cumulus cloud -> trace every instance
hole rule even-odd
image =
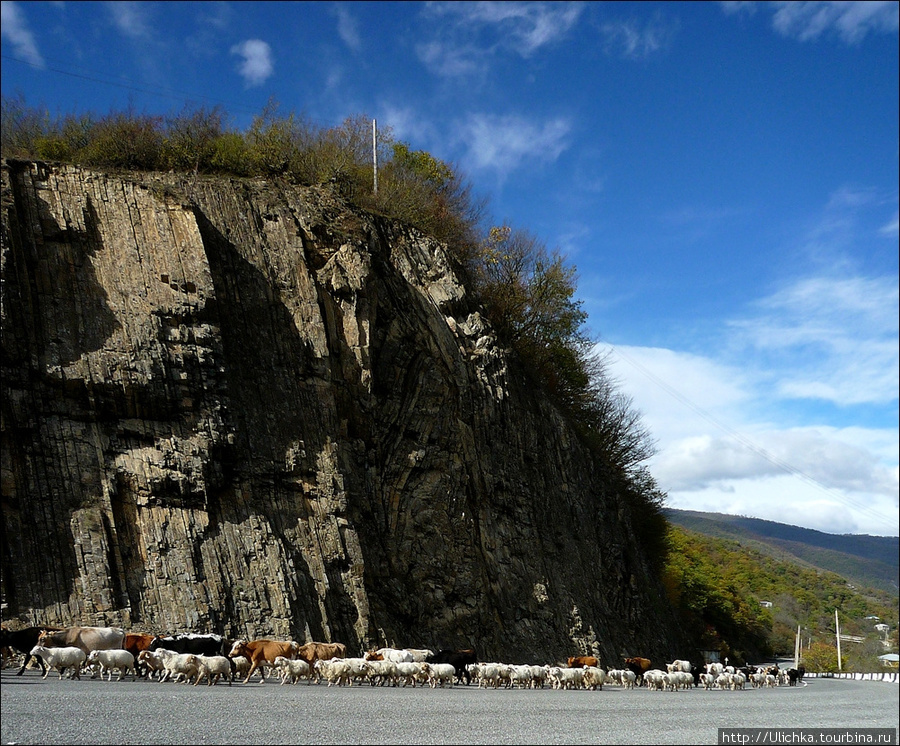
[[[10,0],[3,0],[0,4],[0,33],[13,45],[16,55],[30,64],[43,68],[45,63],[38,49],[34,36],[29,27],[23,12],[17,3]]]
[[[467,159],[474,169],[495,170],[502,178],[517,168],[526,160],[549,162],[555,161],[568,145],[568,137],[571,127],[566,119],[558,118],[540,124],[515,115],[497,115],[475,114],[461,125],[461,135],[468,153]]]
[[[247,88],[260,85],[273,74],[274,69],[270,45],[260,39],[250,39],[233,46],[229,52],[243,57],[243,61],[238,67],[238,71],[245,81]]]

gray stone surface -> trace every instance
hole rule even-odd
[[[19,624],[112,624],[147,632],[212,631],[235,637],[341,641],[353,652],[384,643],[416,647],[476,647],[482,659],[518,659],[525,652],[549,659],[596,651],[608,660],[635,653],[658,658],[684,653],[664,600],[632,535],[631,514],[602,465],[591,458],[557,411],[528,384],[467,295],[444,246],[406,227],[354,210],[333,191],[259,180],[100,173],[75,167],[13,162],[2,170],[2,588],[5,618]]]

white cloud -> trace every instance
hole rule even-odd
[[[772,24],[774,29],[784,36],[806,41],[825,35],[835,34],[848,44],[858,43],[869,33],[897,33],[900,16],[900,5],[894,0],[877,1],[869,0],[864,2],[837,0],[799,2],[794,0],[783,2],[768,3],[763,6],[773,12]],[[757,3],[739,2],[725,2],[720,4],[726,13],[731,14],[741,11],[754,11]]]
[[[433,40],[416,45],[416,50],[418,57],[431,72],[442,77],[460,77],[475,74],[483,69],[482,60],[484,54],[483,50],[467,45],[460,46],[436,40]]]
[[[507,2],[442,2],[426,3],[423,12],[426,18],[438,18],[437,37],[423,41],[415,47],[420,60],[435,74],[446,77],[456,77],[483,72],[485,65],[483,60],[499,51],[511,52],[525,58],[531,57],[541,49],[562,41],[584,11],[583,3]]]
[[[568,145],[568,137],[571,127],[567,120],[559,118],[542,123],[535,123],[519,116],[509,115],[505,116],[478,114],[472,116],[460,126],[461,135],[468,152],[468,159],[474,169],[494,170],[503,177],[520,166],[526,160],[549,162],[555,161]]]
[[[45,63],[37,47],[34,36],[29,27],[26,19],[18,4],[10,0],[3,0],[0,4],[0,32],[4,38],[8,39],[14,48],[16,55],[32,65],[43,68]]]
[[[898,277],[869,278],[857,277],[812,277],[801,279],[756,303],[752,313],[731,322],[734,349],[744,349],[757,356],[756,366],[772,369],[769,382],[783,398],[803,398],[827,400],[843,406],[864,403],[886,404],[897,401],[899,372],[898,367]]]
[[[146,16],[146,4],[125,0],[105,4],[112,17],[117,28],[129,37],[136,39],[150,37],[150,25]]]
[[[250,39],[233,46],[230,50],[231,54],[237,54],[244,58],[237,70],[244,79],[248,87],[260,85],[273,74],[274,68],[269,44],[259,39]]]
[[[677,24],[673,21],[666,21],[657,12],[650,20],[643,24],[635,20],[623,20],[613,21],[602,24],[600,29],[605,51],[609,54],[621,56],[627,59],[643,59],[668,47],[677,29]]]
[[[885,225],[880,228],[879,232],[884,235],[896,237],[900,234],[900,214],[896,210],[892,217]]]
[[[357,19],[348,11],[346,7],[338,5],[334,8],[338,21],[338,32],[340,37],[349,48],[354,51],[360,51],[362,44]]]
[[[657,453],[647,464],[672,507],[752,516],[838,533],[897,535],[898,499],[898,455],[900,440],[896,426],[833,425],[834,409],[806,407],[799,413],[795,392],[782,382],[794,381],[794,360],[777,356],[761,364],[756,353],[732,359],[733,350],[718,346],[707,357],[662,348],[615,347],[607,370],[622,392],[630,398],[657,445]],[[840,395],[897,403],[896,339],[894,357],[870,360],[869,367],[881,369],[881,373],[858,369],[852,354],[833,358],[836,366],[843,358],[845,369],[828,371],[833,378],[843,377]],[[827,294],[838,307],[833,318],[840,318],[840,309],[854,309],[864,320],[896,318],[896,301],[889,282],[848,281]],[[775,309],[808,308],[811,296],[818,307],[817,281],[808,281],[759,303],[777,316]],[[872,391],[865,397],[858,397],[855,386]],[[735,346],[742,350],[750,345],[738,339]],[[729,333],[739,336],[747,330],[738,327]],[[876,386],[866,382],[867,377],[881,381]],[[796,425],[797,416],[807,425]],[[803,333],[794,343],[802,345]],[[842,401],[844,410],[853,405]]]

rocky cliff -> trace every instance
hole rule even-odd
[[[112,624],[152,632],[213,631],[233,636],[339,640],[352,651],[376,644],[476,648],[483,659],[543,661],[594,650],[611,662],[623,654],[671,655],[676,644],[658,588],[632,538],[628,511],[557,411],[521,378],[466,294],[442,245],[404,226],[354,209],[331,188],[308,188],[271,181],[142,174],[117,175],[42,163],[4,162],[2,174],[2,592],[5,617],[29,623]]]

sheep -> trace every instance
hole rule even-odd
[[[562,668],[557,666],[548,669],[548,679],[554,689],[575,689],[580,688],[583,684],[583,669]]]
[[[700,680],[706,690],[711,690],[714,688],[716,681],[716,675],[709,673],[700,673]]]
[[[336,684],[341,687],[345,682],[349,684],[350,680],[350,667],[346,659],[340,658],[333,658],[329,660],[319,660],[315,661],[314,668],[317,678],[317,682],[321,678],[325,679],[330,687]]]
[[[280,672],[282,686],[290,679],[291,684],[295,684],[300,677],[307,678],[308,683],[311,670],[309,664],[304,660],[300,659],[292,660],[282,656],[277,656],[274,662],[274,668]]]
[[[46,679],[51,667],[59,670],[59,679],[61,680],[66,669],[71,667],[70,679],[80,679],[80,673],[87,656],[81,648],[73,647],[58,647],[50,648],[40,645],[35,645],[30,652],[30,656],[40,656],[47,666],[42,678]]]
[[[550,667],[546,665],[532,665],[531,667],[532,683],[531,681],[532,688],[543,688],[545,683],[547,680],[547,674]]]
[[[192,654],[180,654],[164,648],[154,651],[159,655],[164,667],[164,672],[159,681],[164,682],[172,678],[173,681],[186,683],[198,676],[200,664],[199,656]]]
[[[388,648],[379,648],[381,649],[366,653],[365,658],[367,661],[380,660],[389,660],[395,663],[414,662],[414,657],[412,652],[404,649]]]
[[[86,657],[89,665],[98,664],[101,681],[104,673],[108,673],[108,681],[111,681],[113,669],[117,669],[119,673],[117,681],[121,681],[125,673],[132,671],[132,681],[136,679],[135,657],[132,653],[123,649],[110,649],[106,650],[94,650]],[[96,677],[96,672],[91,675],[92,679]]]
[[[643,675],[644,681],[649,689],[663,691],[666,687],[668,674],[660,669],[653,669],[646,671]]]
[[[399,678],[398,665],[402,665],[389,660],[368,661],[368,677],[372,686],[379,685],[383,685],[388,682],[393,686],[396,686]],[[405,663],[409,665],[410,661]]]
[[[456,669],[452,664],[446,663],[434,663],[430,664],[426,663],[423,666],[428,678],[431,688],[435,688],[439,685],[443,689],[445,682],[449,682],[450,689],[453,687],[456,674]]]
[[[198,673],[194,685],[197,686],[202,679],[206,678],[209,687],[216,684],[219,679],[223,678],[228,681],[229,686],[232,686],[234,675],[234,665],[230,659],[222,655],[212,656],[199,655]]]
[[[249,673],[251,666],[251,661],[245,656],[239,655],[229,658],[234,662],[235,668],[235,677],[244,677]],[[268,666],[268,660],[260,663],[255,673],[259,675],[261,681],[264,681],[264,667]]]
[[[421,673],[421,668],[424,663],[414,662],[410,663],[402,663],[396,664],[397,680],[402,680],[405,688],[409,683],[415,688],[417,678]]]
[[[678,672],[678,671],[691,673],[692,665],[688,660],[675,660],[671,663],[666,664],[668,673]]]
[[[583,684],[584,688],[592,690],[602,690],[606,677],[606,672],[601,668],[594,666],[585,666],[583,670]]]
[[[137,662],[148,669],[148,678],[160,680],[165,670],[162,658],[157,651],[143,650],[138,655]]]
[[[520,688],[532,688],[533,680],[533,675],[531,665],[511,665],[509,668],[509,680],[512,687],[522,686]]]

